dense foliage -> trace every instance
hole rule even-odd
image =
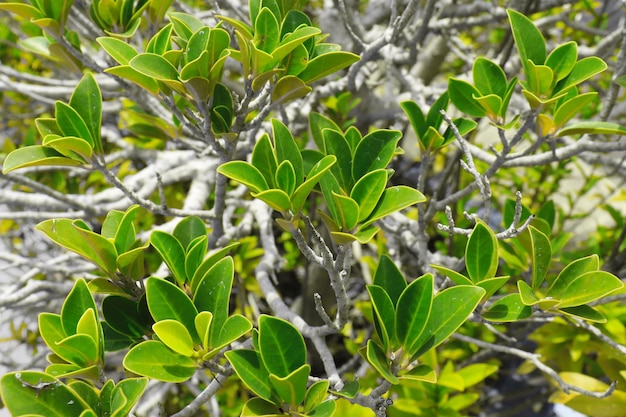
[[[626,416],[626,322],[623,286],[626,228],[619,203],[624,200],[624,90],[626,83],[626,15],[610,1],[460,2],[319,2],[251,0],[247,3],[138,0],[0,2],[3,18],[0,77],[4,110],[1,189],[2,262],[7,264],[0,304],[9,335],[4,346],[19,344],[33,352],[33,364],[12,364],[0,381],[1,402],[13,416],[221,415],[226,416],[426,416],[509,415],[558,403],[598,417]],[[511,380],[535,393],[528,402],[515,405],[507,386]]]

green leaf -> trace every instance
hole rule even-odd
[[[194,273],[191,283],[191,294],[195,295],[199,284],[201,280],[205,275],[217,262],[225,257],[231,250],[239,245],[239,242],[235,242],[213,251],[209,253],[209,254],[198,267]]]
[[[292,100],[301,98],[307,95],[313,89],[308,86],[299,78],[293,75],[287,75],[280,78],[275,87],[272,93],[272,103],[282,104]]]
[[[607,134],[626,135],[626,128],[618,124],[608,122],[594,121],[590,121],[586,122],[578,122],[561,129],[557,134],[558,137],[580,134]]]
[[[83,163],[89,161],[92,155],[93,150],[91,145],[85,139],[74,137],[59,137],[55,135],[48,135],[42,139],[42,145],[48,147],[52,148],[67,157]]]
[[[432,384],[437,382],[437,375],[433,369],[429,365],[421,364],[411,369],[407,372],[399,374],[399,379],[402,381],[414,381],[427,382]]]
[[[324,143],[323,132],[325,129],[329,129],[334,130],[341,133],[342,129],[333,121],[329,118],[319,113],[315,112],[309,112],[309,128],[314,141],[318,149],[324,153],[326,153],[326,151]]]
[[[541,33],[528,17],[517,11],[511,9],[507,9],[513,36],[520,58],[523,67],[526,73],[528,73],[528,59],[536,65],[544,65],[546,58],[546,54],[545,39]]]
[[[94,149],[98,154],[102,152],[101,134],[102,114],[102,95],[99,87],[91,73],[87,73],[78,83],[70,99],[69,104],[78,114],[85,123],[91,136]],[[57,121],[62,130],[61,122],[57,113]],[[75,135],[86,139],[83,136]]]
[[[426,124],[429,128],[431,127],[437,131],[438,131],[443,121],[443,115],[441,114],[441,110],[446,111],[449,103],[449,95],[447,91],[446,91],[433,103],[428,112],[426,118]]]
[[[211,312],[205,311],[200,311],[194,320],[195,327],[198,334],[200,338],[202,346],[206,348],[210,346],[210,330],[213,316]]]
[[[269,381],[269,372],[265,367],[259,353],[253,350],[241,349],[226,351],[225,356],[231,364],[236,374],[247,387],[257,396],[272,402],[272,388]]]
[[[395,325],[395,312],[394,305],[391,299],[384,289],[385,288],[375,285],[368,285],[367,288],[368,293],[371,300],[374,314],[374,326],[377,334],[382,344],[385,351],[388,351],[390,347],[390,341],[395,345],[396,334]]]
[[[62,340],[56,342],[57,354],[61,353],[63,354],[62,358],[71,364],[76,365],[81,368],[87,368],[97,363],[98,361],[98,348],[93,338],[85,334],[73,334]]]
[[[129,62],[130,67],[142,75],[161,81],[178,81],[178,71],[169,61],[160,55],[152,53],[142,53],[132,58]]]
[[[212,321],[210,342],[211,346],[216,346],[219,342],[219,335],[228,317],[230,297],[234,278],[234,263],[232,257],[228,256],[216,262],[204,275],[199,283],[194,294],[193,301],[198,311],[208,311],[212,313],[213,317]]]
[[[418,278],[412,282],[405,288],[397,302],[395,317],[396,332],[398,342],[403,345],[407,354],[412,356],[420,348],[423,339],[422,335],[428,327],[433,303],[434,279],[432,274],[427,274]]]
[[[578,276],[568,281],[566,286],[563,289],[560,297],[561,301],[558,305],[559,308],[574,307],[594,301],[607,295],[624,286],[623,282],[613,274],[605,271],[591,271]]]
[[[473,97],[485,110],[487,115],[491,120],[495,122],[499,122],[498,117],[501,113],[502,103],[502,99],[498,96],[494,94],[484,96],[480,97]]]
[[[59,380],[46,373],[34,371],[9,372],[0,378],[0,392],[4,404],[11,415],[16,416],[76,417],[80,417],[83,411],[89,408],[81,398]],[[41,383],[49,384],[40,389],[31,388]]]
[[[435,265],[431,265],[433,268],[443,275],[449,278],[457,285],[474,285],[474,282],[464,275],[456,271],[441,266]]]
[[[82,162],[77,160],[68,158],[62,153],[51,147],[35,145],[17,149],[8,154],[2,165],[2,173],[5,174],[16,169],[34,166],[79,166],[83,164]]]
[[[507,87],[507,82],[505,74],[501,67],[489,59],[483,57],[479,57],[474,61],[473,68],[473,79],[476,87],[483,96],[494,94],[500,98],[504,97]]]
[[[262,398],[250,398],[244,405],[240,416],[243,417],[280,417],[285,415],[278,407],[277,405],[272,402],[266,400]]]
[[[412,357],[413,359],[417,358],[429,350],[433,349],[444,341],[460,327],[467,319],[477,306],[485,293],[484,289],[479,287],[461,286],[455,286],[444,290],[438,293],[433,300],[431,311],[426,327],[417,340],[410,341],[412,346],[419,346],[419,350],[414,353]]]
[[[58,126],[64,136],[71,136],[81,138],[85,140],[95,149],[95,141],[85,121],[82,117],[73,107],[58,100],[55,104],[55,114]],[[98,132],[100,127],[98,125]]]
[[[398,384],[400,381],[397,376],[392,373],[391,369],[390,362],[382,348],[371,339],[367,343],[366,347],[362,348],[361,352],[371,366],[386,380],[393,384]]]
[[[561,300],[564,291],[571,282],[583,274],[590,272],[598,271],[600,267],[599,259],[598,255],[594,254],[589,256],[574,260],[565,267],[554,280],[546,295]]]
[[[284,160],[278,167],[276,173],[276,182],[277,186],[289,196],[294,192],[296,185],[296,175],[293,166],[289,160]],[[286,206],[289,207],[289,204]]]
[[[358,205],[358,221],[361,222],[368,218],[374,210],[378,203],[385,189],[387,182],[387,171],[383,169],[378,169],[368,173],[358,180],[350,192],[350,196]]]
[[[466,266],[470,279],[475,283],[494,277],[498,267],[498,245],[496,237],[489,227],[482,222],[478,222],[474,228],[471,234],[466,247],[465,256]]]
[[[349,145],[343,134],[334,130],[326,129],[323,132],[324,147],[326,154],[335,156],[337,162],[332,166],[331,171],[336,179],[338,180],[341,188],[347,192],[352,189],[354,182],[352,176],[353,155]]]
[[[270,373],[269,378],[270,383],[282,401],[295,407],[301,403],[304,399],[306,392],[308,378],[310,374],[311,368],[310,364],[305,364],[285,377],[279,377]]]
[[[127,416],[138,401],[145,390],[149,380],[146,378],[126,378],[116,384],[111,393],[111,417],[123,417]]]
[[[220,165],[217,169],[218,173],[246,185],[252,192],[259,193],[266,190],[269,188],[267,183],[261,172],[255,166],[243,161],[230,161]]]
[[[170,270],[176,281],[179,286],[183,286],[188,281],[185,270],[185,250],[180,241],[170,234],[156,229],[150,236],[150,243],[157,251]]]
[[[159,321],[152,326],[153,329],[159,340],[169,348],[175,352],[188,357],[192,356],[194,352],[193,342],[191,336],[183,324],[175,320],[168,319]]]
[[[166,382],[179,383],[184,382],[191,378],[196,371],[196,366],[195,362],[192,358],[174,352],[162,343],[158,341],[144,341],[131,349],[126,355],[123,361],[123,366],[128,370],[136,374]]]
[[[518,280],[517,283],[520,299],[522,303],[528,306],[538,305],[543,308],[549,308],[557,304],[559,300],[547,299],[539,299],[537,295],[533,291],[533,290],[526,282],[522,280]]]
[[[571,316],[598,323],[606,323],[607,321],[606,317],[602,313],[595,309],[587,305],[580,305],[576,306],[559,308],[560,312],[566,315]]]
[[[554,122],[557,129],[559,129],[572,118],[590,104],[598,95],[595,91],[578,95],[560,105],[554,115]]]
[[[321,404],[323,400],[327,397],[330,384],[328,380],[320,380],[313,383],[308,389],[305,396],[304,401],[304,413],[310,413],[314,409]]]
[[[527,64],[526,72],[527,76],[527,89],[540,99],[546,99],[551,97],[554,74],[550,67],[543,65],[537,65],[530,61]]]
[[[195,318],[198,312],[186,293],[175,285],[163,279],[154,277],[150,277],[145,281],[147,302],[150,313],[156,322],[169,319],[178,321],[186,327],[194,342],[195,343],[201,343],[200,339],[195,329]]]
[[[564,91],[573,86],[577,85],[599,73],[604,72],[607,68],[607,64],[601,59],[595,56],[589,56],[577,61],[570,73],[566,77],[559,81],[554,89],[555,93]]]
[[[64,301],[61,311],[61,320],[64,333],[68,336],[72,335],[76,333],[78,324],[84,313],[90,309],[96,312],[97,310],[95,302],[84,279],[78,279],[75,283],[72,289]]]
[[[159,93],[159,84],[153,77],[147,76],[139,72],[132,68],[128,65],[120,65],[122,66],[113,67],[105,69],[105,72],[112,75],[131,81],[136,84],[153,94],[156,95]]]
[[[317,184],[324,173],[328,171],[336,161],[336,157],[333,155],[326,155],[312,167],[307,176],[305,181],[296,189],[291,198],[291,206],[294,213],[297,213],[301,211],[306,199],[313,189]]]
[[[123,41],[119,39],[112,37],[99,37],[95,39],[107,53],[117,62],[121,65],[128,65],[131,59],[138,55],[138,53],[134,47]]]
[[[401,132],[393,130],[384,130],[380,129],[372,132],[364,137],[358,145],[354,153],[352,169],[352,175],[353,181],[357,181],[369,172],[386,167],[390,163],[402,134]]]
[[[200,236],[190,243],[188,251],[185,258],[185,270],[187,278],[188,284],[191,277],[193,277],[198,268],[202,263],[208,249],[207,242],[208,239],[206,235]]]
[[[224,323],[221,329],[216,329],[219,331],[216,331],[217,336],[215,345],[211,346],[215,354],[219,353],[219,350],[233,342],[249,332],[252,328],[252,324],[248,319],[241,315],[236,314],[229,317]],[[207,360],[206,356],[204,359]]]
[[[524,304],[521,299],[520,294],[515,293],[506,295],[495,302],[485,311],[483,312],[482,317],[488,320],[498,322],[512,322],[530,317],[532,313],[532,308]]]
[[[373,280],[373,284],[383,288],[390,298],[394,306],[396,306],[400,296],[407,286],[406,280],[401,272],[389,256],[383,253],[379,260]]]
[[[531,247],[532,265],[532,289],[535,290],[539,288],[545,279],[551,261],[552,253],[550,241],[546,235],[533,226],[529,226]]]
[[[554,76],[554,81],[557,82],[569,75],[576,63],[578,56],[577,42],[571,41],[558,46],[547,57],[545,64],[553,70]]]
[[[354,53],[341,51],[336,51],[317,56],[309,62],[307,66],[297,77],[308,84],[347,67],[360,60],[360,57]]]
[[[17,15],[24,18],[28,20],[34,19],[35,20],[44,18],[44,15],[40,9],[31,5],[27,4],[11,2],[0,4],[0,10],[4,10]]]
[[[505,284],[506,284],[510,277],[508,276],[503,276],[499,277],[496,277],[483,280],[477,283],[476,285],[482,288],[486,291],[482,301],[486,301],[489,298]]]
[[[359,212],[359,208],[357,203],[352,198],[332,192],[332,196],[335,203],[335,207],[337,208],[337,214],[339,217],[334,219],[341,225],[343,231],[352,231],[358,222]]]
[[[268,187],[275,188],[275,175],[277,168],[277,162],[275,154],[268,134],[263,134],[254,147],[252,154],[251,161],[252,165],[261,173]]]
[[[426,120],[422,111],[415,101],[404,101],[400,103],[400,106],[407,116],[412,127],[416,134],[418,138],[422,138],[426,132],[428,125],[426,124]]]
[[[297,187],[302,184],[304,176],[304,170],[302,156],[293,136],[287,127],[277,119],[271,119],[272,129],[276,152],[276,159],[278,164],[288,160],[293,168],[295,176],[295,186]],[[289,192],[287,193],[290,195],[293,193]]]
[[[190,244],[196,240],[196,238],[203,236],[207,236],[206,224],[197,216],[189,216],[180,221],[176,226],[173,232],[173,236],[179,241],[182,247],[185,252],[190,250]]]
[[[462,112],[473,117],[482,117],[487,114],[484,108],[475,98],[482,95],[474,86],[465,81],[451,77],[448,81],[448,92],[451,102]]]
[[[394,186],[386,189],[379,201],[379,203],[366,221],[366,225],[368,225],[379,219],[417,203],[426,201],[426,198],[418,191],[410,187],[404,186]]]
[[[279,45],[271,52],[272,56],[276,62],[281,62],[286,57],[300,46],[306,41],[321,33],[321,29],[311,26],[303,26],[288,34],[281,40]],[[283,31],[285,27],[285,22],[283,22]]]
[[[271,54],[278,44],[279,43],[280,31],[279,23],[275,15],[266,7],[262,7],[254,23],[255,32],[254,37],[255,46],[261,50]]]
[[[276,317],[265,315],[261,315],[258,320],[259,324],[259,348],[261,357],[265,366],[271,374],[274,374],[280,377],[285,377],[306,363],[306,348],[303,337],[297,329],[290,323],[282,319]]]

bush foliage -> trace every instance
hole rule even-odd
[[[2,403],[13,416],[239,415],[244,416],[472,416],[508,403],[506,387],[511,368],[531,387],[531,375],[542,374],[541,393],[526,408],[558,402],[593,416],[618,417],[626,414],[626,354],[623,271],[625,227],[619,203],[623,198],[623,90],[626,74],[624,15],[616,25],[608,11],[612,3],[540,1],[518,11],[516,2],[332,2],[251,0],[247,3],[133,0],[3,2],[2,98],[5,108],[0,199],[7,212],[0,214],[10,278],[0,302],[7,313],[11,342],[46,353],[47,364],[35,359],[30,370],[11,369],[0,380]],[[503,393],[499,406],[487,396],[493,390]]]

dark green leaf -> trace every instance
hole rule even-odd
[[[479,57],[474,61],[473,68],[473,79],[476,87],[482,96],[493,94],[501,98],[504,97],[507,87],[507,82],[505,74],[501,67],[489,59],[483,57]]]
[[[390,297],[384,289],[384,288],[377,285],[368,285],[367,288],[368,293],[371,300],[374,314],[374,326],[376,331],[385,351],[389,350],[391,341],[395,345],[396,334],[395,325],[395,312],[394,305]]]
[[[364,137],[358,145],[354,153],[352,172],[353,181],[357,181],[366,174],[377,169],[385,168],[390,163],[402,134],[398,131],[392,130],[377,130]]]
[[[176,320],[182,323],[187,329],[195,343],[201,343],[200,339],[195,329],[195,318],[198,313],[198,311],[185,292],[173,284],[163,279],[154,277],[151,277],[146,280],[146,294],[147,302],[150,313],[156,322],[169,319]]]
[[[95,141],[85,121],[79,113],[72,107],[58,100],[55,104],[55,114],[57,121],[59,127],[64,136],[71,136],[81,138],[85,140],[95,149]],[[100,128],[98,124],[98,133]]]
[[[256,395],[268,401],[272,401],[272,388],[269,381],[269,372],[265,367],[259,353],[253,350],[241,349],[224,352],[226,357],[231,364],[236,374],[247,387]]]
[[[271,119],[272,129],[275,146],[277,162],[280,163],[288,160],[292,166],[295,176],[295,186],[296,188],[302,184],[304,176],[304,172],[302,156],[298,147],[290,131],[283,123],[276,119]],[[291,195],[292,191],[287,193]]]
[[[532,289],[535,290],[539,288],[545,279],[551,261],[552,253],[549,238],[543,233],[533,226],[529,226],[531,242],[532,266]]]
[[[275,175],[277,168],[277,162],[276,157],[268,134],[263,134],[256,144],[253,149],[251,162],[254,167],[261,173],[267,184],[271,188],[275,188]],[[256,190],[254,191],[258,192],[261,190]]]
[[[478,222],[474,228],[467,243],[465,254],[466,267],[470,278],[475,284],[485,279],[494,278],[498,265],[498,245],[496,237],[489,227],[482,222]]]
[[[456,78],[450,78],[448,81],[448,93],[453,104],[462,112],[473,117],[482,117],[487,114],[483,106],[474,97],[481,97],[481,93],[473,86],[467,82]]]
[[[392,373],[390,365],[390,361],[380,346],[371,339],[367,341],[367,345],[362,353],[366,358],[369,364],[386,380],[393,384],[397,384],[400,382],[397,376]]]
[[[418,138],[422,138],[425,133],[428,126],[426,123],[426,120],[422,111],[415,101],[404,101],[400,103],[402,109],[408,117],[410,123]]]
[[[116,295],[109,295],[102,302],[102,311],[104,318],[109,326],[116,331],[130,337],[137,338],[145,334],[151,324],[144,321],[138,310],[138,303],[128,298]]]
[[[278,44],[279,43],[280,31],[279,23],[275,15],[268,8],[263,7],[260,11],[254,23],[255,32],[254,37],[255,46],[261,50],[268,53],[272,53]]]
[[[281,377],[285,377],[306,363],[306,348],[303,337],[297,329],[290,323],[282,319],[276,317],[265,315],[261,315],[258,320],[259,324],[259,344],[260,354],[264,364],[270,373]]]
[[[558,46],[547,57],[545,64],[553,70],[555,81],[556,83],[566,77],[571,72],[575,65],[578,57],[577,42],[571,41]]]
[[[426,328],[430,318],[433,301],[434,279],[432,274],[426,274],[410,283],[403,291],[397,303],[395,320],[397,339],[402,345],[408,355],[413,355],[421,346],[423,339],[422,335]]]
[[[429,350],[433,349],[444,341],[460,327],[468,318],[477,306],[485,293],[484,289],[479,287],[461,286],[455,286],[444,290],[438,293],[433,300],[431,311],[426,327],[417,341],[411,341],[412,346],[419,346],[419,349],[413,354],[413,358],[417,358]]]
[[[199,237],[203,236],[207,236],[207,232],[205,223],[201,219],[196,216],[190,216],[181,220],[176,226],[173,232],[173,236],[179,241],[184,251],[188,251],[190,248],[190,244]]]
[[[299,405],[304,399],[306,392],[307,383],[311,368],[310,364],[305,364],[285,377],[279,377],[270,373],[269,377],[270,383],[280,399],[284,402],[293,406]]]
[[[85,123],[91,136],[94,149],[97,152],[102,152],[101,134],[102,108],[102,95],[99,87],[91,73],[87,73],[80,81],[76,87],[70,99],[69,105],[75,110]],[[61,122],[57,114],[57,121],[62,130]],[[75,135],[84,139],[88,139],[83,136]]]
[[[373,280],[373,284],[382,287],[389,296],[394,306],[396,305],[402,293],[407,286],[406,280],[401,272],[389,256],[384,254],[380,257]]]
[[[352,169],[353,159],[350,147],[343,134],[337,131],[329,129],[326,129],[322,132],[324,140],[324,148],[327,155],[335,155],[337,162],[332,166],[331,171],[340,184],[341,188],[347,192],[352,189],[354,182],[352,176]]]
[[[540,32],[528,17],[517,11],[508,8],[507,13],[508,14],[513,35],[522,65],[527,73],[528,60],[532,61],[535,65],[543,65],[546,59],[546,53],[545,40]]]
[[[319,113],[313,112],[309,112],[309,127],[311,135],[318,149],[324,153],[326,153],[324,144],[323,131],[326,129],[331,129],[341,133],[342,131],[340,127],[333,121],[329,118]]]
[[[150,236],[150,244],[156,249],[160,256],[166,264],[180,287],[188,281],[185,270],[185,250],[178,239],[168,233],[156,229]]]

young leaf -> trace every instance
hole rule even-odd
[[[131,349],[126,355],[123,361],[124,368],[136,374],[166,382],[178,383],[186,381],[192,377],[196,371],[196,365],[194,360],[188,356],[182,355],[171,350],[162,343],[158,341],[151,340],[142,342]]]
[[[260,172],[266,183],[271,188],[276,188],[275,181],[275,175],[277,168],[277,163],[276,156],[268,135],[264,133],[255,145],[252,153],[251,162],[254,168],[255,168]],[[260,191],[256,190],[254,191],[258,192]]]
[[[601,59],[594,56],[589,56],[577,61],[570,73],[566,77],[559,81],[554,89],[555,93],[564,91],[606,70],[608,65]]]
[[[359,215],[359,208],[357,203],[351,198],[338,193],[332,192],[332,196],[337,210],[337,214],[333,219],[341,226],[343,231],[346,232],[353,230],[358,221]]]
[[[586,121],[572,124],[558,131],[557,136],[560,137],[579,134],[605,134],[610,135],[614,134],[619,135],[626,135],[626,128],[620,125],[615,123],[596,121]]]
[[[236,314],[229,317],[224,323],[221,329],[218,329],[216,341],[215,345],[211,346],[215,353],[216,354],[224,347],[248,333],[252,328],[252,324],[248,319],[241,315]]]
[[[421,334],[418,340],[414,340],[410,341],[411,346],[420,348],[412,356],[413,359],[417,358],[429,350],[433,349],[444,341],[460,327],[474,310],[484,295],[486,291],[480,287],[456,286],[444,290],[437,294],[433,300],[431,311],[425,330]]]
[[[86,122],[78,112],[71,106],[60,101],[55,102],[55,114],[58,126],[64,136],[68,136],[81,138],[85,140],[95,149],[95,140]],[[98,127],[98,133],[99,131],[99,125]]]
[[[342,133],[330,129],[326,129],[322,132],[324,143],[324,147],[326,154],[336,156],[336,163],[332,166],[331,171],[340,184],[341,188],[347,192],[352,189],[354,183],[352,175],[353,157],[350,147],[345,137]]]
[[[282,319],[275,317],[262,314],[259,318],[259,345],[260,353],[263,363],[270,373],[281,377],[285,377],[306,363],[306,348],[303,337],[297,329],[290,323]]]
[[[471,234],[466,247],[465,256],[467,270],[470,278],[475,284],[485,279],[494,278],[498,265],[498,244],[495,235],[488,226],[479,221],[474,228]]]
[[[367,343],[366,347],[361,349],[361,353],[367,360],[370,365],[386,380],[393,384],[398,384],[400,381],[397,376],[392,373],[390,366],[390,362],[385,353],[377,343],[376,344],[371,338]]]
[[[294,213],[300,212],[308,196],[316,185],[324,173],[328,171],[336,161],[336,157],[333,155],[327,155],[315,164],[311,169],[304,182],[296,189],[291,198],[291,206]]]
[[[175,352],[188,357],[192,356],[194,351],[193,346],[193,342],[191,336],[183,324],[175,320],[168,319],[159,321],[152,326],[155,333],[164,344]]]
[[[306,96],[308,93],[312,91],[312,88],[304,83],[301,79],[293,75],[287,75],[280,78],[275,87],[272,93],[272,103],[280,104]]]
[[[279,189],[283,191],[287,196],[291,196],[295,189],[296,185],[296,175],[294,171],[294,168],[290,161],[284,160],[278,167],[276,171],[276,183]],[[286,208],[289,208],[290,204],[288,202]]]
[[[590,93],[581,94],[576,96],[571,99],[566,101],[558,107],[554,115],[554,123],[557,129],[559,129],[565,125],[569,120],[579,113],[595,99],[599,95],[595,92],[588,92]]]
[[[308,389],[305,396],[304,403],[304,409],[305,413],[309,413],[319,405],[321,404],[328,394],[329,385],[330,385],[328,380],[320,380],[312,384]]]
[[[123,417],[129,415],[131,410],[139,400],[146,388],[149,380],[146,378],[126,378],[115,385],[110,395],[111,401],[111,417]]]

